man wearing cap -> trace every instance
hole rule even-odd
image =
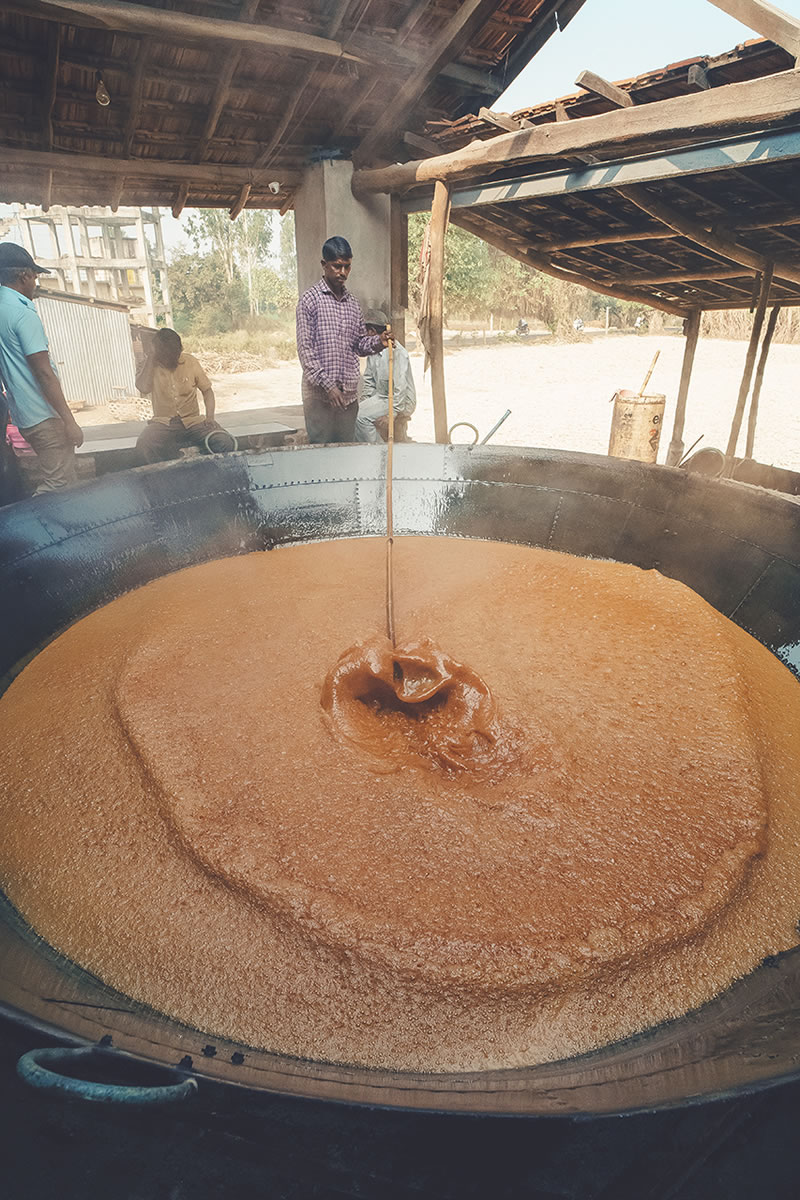
[[[379,335],[367,333],[359,303],[345,286],[352,264],[352,250],[345,238],[337,236],[327,240],[322,248],[322,279],[303,293],[297,306],[297,350],[303,370],[302,396],[308,440],[313,443],[353,442],[357,410],[357,394],[360,377],[358,358],[379,352],[391,340],[385,331]]]
[[[36,454],[43,479],[34,494],[57,490],[76,482],[75,448],[83,443],[83,433],[70,410],[48,355],[48,343],[42,323],[33,303],[38,274],[49,273],[36,263],[25,249],[13,243],[2,243],[0,247],[0,377],[12,419]]]
[[[368,357],[362,384],[362,392],[355,425],[355,437],[358,442],[380,443],[382,439],[376,427],[376,422],[381,418],[387,416],[389,407],[389,349],[385,349]],[[415,386],[408,351],[395,340],[393,354],[393,404],[395,415],[410,415],[416,407]],[[365,322],[367,330],[374,333],[383,333],[389,324],[386,315],[380,310],[367,311]]]

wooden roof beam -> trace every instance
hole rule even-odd
[[[347,47],[336,39],[266,24],[212,17],[135,3],[131,0],[3,0],[3,11],[52,20],[82,28],[100,28],[137,34],[151,34],[163,39],[185,43],[238,43],[243,48],[262,49],[276,53],[295,52],[315,58],[334,60],[343,59],[383,71],[389,68],[407,71],[418,67],[418,55],[409,51],[403,51],[380,39],[361,34],[354,35],[347,40]],[[489,75],[458,63],[442,61],[440,73],[456,82],[473,88],[493,78]]]
[[[446,64],[457,58],[475,32],[483,26],[496,6],[496,0],[462,0],[426,55],[421,65],[411,73],[359,147],[359,155],[362,160],[367,160],[378,152],[385,142],[401,128],[413,107],[430,84]]]
[[[652,138],[653,145],[669,144],[679,137],[712,137],[724,130],[762,127],[800,112],[800,94],[795,71],[785,71],[762,79],[722,85],[710,90],[582,118],[536,126],[483,141],[476,141],[458,150],[430,159],[353,172],[353,189],[358,196],[372,192],[397,192],[438,179],[449,180],[482,176],[514,164],[532,164],[543,159],[574,156],[583,152],[599,153],[608,148]]]
[[[800,19],[787,13],[763,0],[710,0],[711,3],[729,15],[784,49],[796,59],[800,57]]]
[[[237,42],[244,46],[259,47],[272,51],[293,51],[324,58],[358,60],[358,55],[346,51],[340,41],[266,24],[229,20],[135,3],[131,0],[4,0],[4,10],[31,16],[37,16],[80,27],[104,28],[116,31],[144,34],[190,42]]]
[[[3,167],[24,167],[113,176],[124,174],[132,180],[136,177],[161,179],[190,183],[207,183],[222,187],[250,183],[257,187],[256,172],[249,166],[237,164],[192,163],[178,160],[168,161],[152,158],[120,159],[108,156],[61,152],[45,152],[19,148],[2,147]],[[303,171],[281,168],[278,172],[282,186],[290,187],[298,185],[302,180]]]

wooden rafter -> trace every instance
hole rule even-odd
[[[536,254],[527,248],[510,246],[504,233],[487,228],[484,220],[465,210],[452,209],[451,222],[463,228],[525,264],[552,276],[578,285],[599,293],[648,305],[676,315],[684,315],[685,307],[659,297],[654,298],[647,295],[609,287],[587,278],[557,267],[544,256]]]
[[[38,16],[79,27],[92,28],[101,27],[115,31],[154,35],[162,39],[186,43],[209,43],[220,45],[232,41],[250,49],[261,49],[277,53],[294,51],[317,59],[346,60],[384,71],[388,68],[407,71],[417,66],[417,56],[409,52],[398,51],[383,40],[360,34],[349,39],[347,49],[339,40],[264,23],[254,23],[200,15],[136,3],[132,0],[3,0],[3,10],[27,16]],[[475,80],[487,78],[482,73],[456,63],[442,62],[441,73],[455,82],[475,86]]]
[[[173,218],[178,219],[186,204],[189,192],[189,187],[188,183],[182,183],[178,189],[171,210]]]
[[[795,71],[786,71],[762,79],[723,85],[699,94],[686,95],[607,113],[539,126],[472,143],[459,150],[430,159],[355,171],[352,185],[357,194],[372,192],[397,192],[441,178],[449,180],[485,173],[521,162],[526,164],[549,158],[567,157],[590,151],[594,153],[650,138],[656,144],[674,143],[676,138],[713,136],[721,130],[752,128],[767,125],[800,112],[800,96]]]
[[[205,158],[224,107],[229,97],[230,86],[240,62],[242,50],[238,47],[227,52],[213,94],[202,133],[192,156],[194,161],[201,162]],[[244,0],[237,19],[241,22],[250,22],[260,6],[260,0]]]
[[[496,0],[463,0],[434,42],[420,66],[413,71],[359,147],[359,154],[363,161],[373,157],[388,137],[402,127],[411,110],[432,81],[447,63],[458,56],[473,35],[486,21],[496,6]]]
[[[17,0],[4,0],[4,9],[29,16],[39,15],[73,25],[92,28],[99,26],[116,31],[145,34],[191,42],[212,41],[218,44],[232,41],[276,51],[296,51],[324,58],[357,57],[351,54],[345,55],[341,43],[314,35],[264,24],[252,24],[135,3],[131,0]]]
[[[259,168],[265,167],[272,159],[294,117],[301,100],[317,68],[313,65],[303,72],[300,80],[291,97],[287,98],[283,115],[274,130],[267,144],[259,155],[255,165]],[[327,27],[328,37],[336,37],[349,7],[350,0],[343,0],[334,10]]]
[[[609,100],[618,107],[632,107],[634,102],[630,94],[597,74],[589,70],[583,70],[575,80],[575,85],[587,91],[600,96]]]
[[[644,188],[621,188],[618,193],[649,215],[701,246],[718,254],[722,257],[741,264],[756,272],[764,272],[769,262],[765,256],[738,243],[720,232],[708,230],[703,225],[652,196]],[[775,277],[800,284],[800,268],[784,263],[775,263]]]
[[[785,12],[762,0],[709,0],[714,5],[756,32],[780,46],[796,58],[800,58],[800,19]]]

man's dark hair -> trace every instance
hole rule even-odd
[[[0,269],[0,285],[5,286],[12,286],[25,269],[21,267],[5,267]]]
[[[344,238],[340,236],[335,236],[330,238],[323,244],[322,251],[322,257],[324,261],[331,262],[337,259],[352,259],[353,253],[349,242]]]
[[[157,330],[156,336],[159,346],[166,351],[179,354],[182,350],[182,341],[178,333],[174,330],[170,328],[161,328]]]

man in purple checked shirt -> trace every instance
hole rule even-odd
[[[296,317],[298,355],[303,369],[302,396],[308,439],[311,443],[355,442],[354,428],[358,409],[357,391],[360,375],[358,358],[378,353],[393,340],[388,333],[372,334],[367,332],[359,303],[345,286],[352,264],[352,250],[346,239],[336,236],[327,240],[322,247],[322,279],[303,293],[297,306]]]

